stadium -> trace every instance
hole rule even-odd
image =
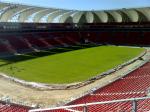
[[[17,3],[5,2],[0,2],[0,112],[150,112],[150,32],[150,7],[125,8],[106,10],[72,10],[60,8],[51,8]]]

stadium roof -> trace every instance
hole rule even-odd
[[[150,21],[150,9],[149,7],[141,8],[122,9],[118,10],[113,10],[91,11],[87,11],[69,10],[53,8],[48,8],[32,6],[25,5],[19,4],[6,3],[0,2],[0,22],[35,22],[39,23],[43,22],[48,23],[55,23],[53,22],[62,23],[99,23],[118,22],[146,22]]]

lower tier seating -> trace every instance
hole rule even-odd
[[[29,108],[30,109],[32,108],[24,106],[13,104],[11,104],[0,101],[0,112],[28,112]]]
[[[69,35],[65,35],[62,33],[46,33],[46,36],[45,33],[25,33],[27,34],[7,35],[0,35],[0,54],[3,53],[23,53],[23,51],[26,52],[34,51],[35,49],[39,50],[43,49],[47,49],[55,47],[61,47],[75,45],[79,43],[80,43],[80,39],[77,37],[76,37],[73,35],[67,36]],[[5,44],[3,43],[1,42],[5,42]]]

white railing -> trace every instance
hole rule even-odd
[[[126,99],[114,100],[110,101],[98,102],[90,103],[82,104],[74,105],[64,106],[52,108],[38,109],[29,110],[29,112],[40,112],[44,111],[42,112],[47,111],[48,111],[52,110],[50,111],[62,109],[65,110],[70,110],[70,112],[72,111],[73,112],[90,112],[88,110],[88,106],[96,105],[105,104],[119,103],[124,102],[131,102],[132,103],[131,108],[132,112],[137,112],[137,103],[139,100],[143,100],[150,99],[150,96],[145,97],[134,98]],[[79,111],[70,109],[71,108],[78,108],[79,107],[83,107],[83,111]]]

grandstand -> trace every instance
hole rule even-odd
[[[48,8],[35,6],[31,6],[22,4],[6,3],[0,2],[0,57],[2,64],[0,62],[0,67],[13,63],[13,64],[19,62],[19,57],[13,60],[15,62],[9,62],[12,57],[23,56],[24,54],[29,55],[29,53],[33,53],[32,58],[36,57],[43,57],[46,55],[40,54],[41,51],[47,51],[53,50],[50,52],[56,54],[57,48],[63,48],[66,50],[61,52],[71,51],[75,49],[94,47],[106,45],[121,46],[130,46],[138,48],[142,47],[146,48],[145,52],[138,57],[122,65],[118,66],[107,73],[103,73],[103,75],[90,78],[92,79],[87,80],[88,84],[75,82],[72,84],[77,83],[76,89],[92,83],[100,79],[102,79],[130,64],[135,62],[139,63],[131,70],[129,68],[128,72],[109,81],[104,86],[98,85],[89,89],[87,93],[72,100],[59,105],[59,107],[49,108],[43,108],[39,105],[26,105],[23,103],[10,101],[10,99],[4,98],[0,98],[0,112],[132,112],[150,112],[150,96],[149,98],[150,90],[150,52],[149,48],[150,44],[150,7],[123,9],[114,10],[96,11],[87,11],[69,10],[53,8]],[[23,85],[17,80],[17,84],[21,86],[29,87],[29,84]],[[10,83],[14,83],[16,79],[10,76],[13,80],[7,79]],[[67,90],[72,89],[67,86],[66,88]],[[37,89],[39,88],[33,87],[29,89],[33,89]],[[28,60],[21,58],[21,61]],[[13,69],[13,65],[9,69]],[[38,83],[32,82],[36,85]],[[121,57],[124,56],[117,54]],[[3,61],[7,62],[8,63],[3,63]],[[39,56],[35,54],[39,53]],[[0,74],[0,79],[2,76]]]

